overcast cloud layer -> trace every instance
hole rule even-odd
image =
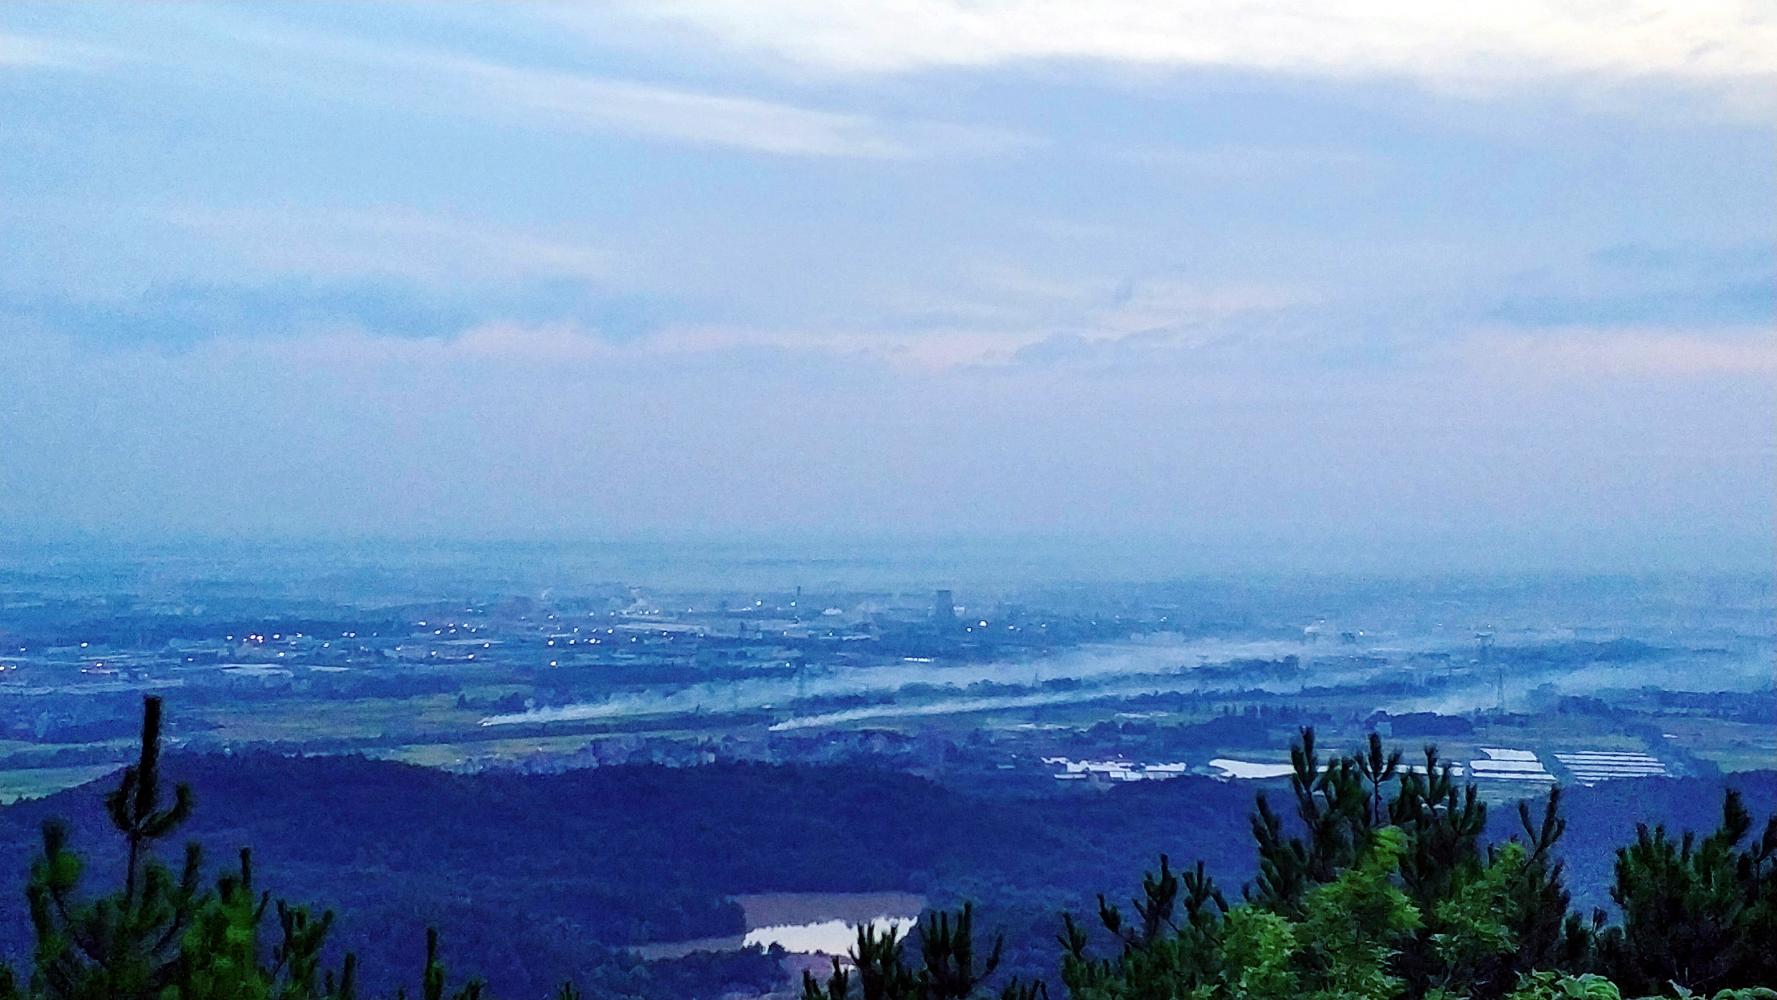
[[[123,536],[613,538],[641,533],[1143,537],[1319,568],[1392,563],[1770,568],[1777,465],[1777,12],[1747,3],[1248,3],[651,1],[628,6],[0,7],[0,531],[6,540]]]

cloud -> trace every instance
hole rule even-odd
[[[555,368],[592,364],[660,368],[693,363],[702,358],[729,359],[746,356],[824,361],[911,372],[939,372],[1006,355],[1022,340],[1015,336],[973,331],[938,331],[895,333],[702,326],[673,326],[640,336],[615,339],[598,330],[568,322],[536,324],[490,321],[438,338],[395,338],[349,329],[315,331],[281,348],[310,359],[346,363],[374,364],[392,361],[448,366],[470,363]]]
[[[1350,147],[1218,144],[1195,148],[1143,145],[1110,150],[1111,157],[1131,163],[1210,178],[1222,183],[1241,182],[1256,184],[1274,184],[1294,176],[1336,171],[1370,174],[1380,171],[1387,163],[1387,158],[1377,152]]]
[[[1652,377],[1681,379],[1716,376],[1766,378],[1777,374],[1777,335],[1767,327],[1705,332],[1640,328],[1614,329],[1564,327],[1544,330],[1479,332],[1461,341],[1456,354],[1477,368],[1509,372],[1516,377]]]
[[[1183,353],[1217,347],[1232,335],[1257,336],[1267,318],[1313,301],[1304,290],[1261,284],[1212,285],[1176,279],[1117,282],[1086,278],[1048,278],[1009,267],[985,266],[977,276],[979,283],[960,307],[938,309],[938,313],[977,317],[975,323],[942,321],[899,328],[800,329],[796,328],[758,329],[710,326],[667,330],[645,342],[650,350],[667,353],[757,350],[818,355],[884,365],[903,371],[936,372],[1086,360],[1099,362],[1138,354],[1153,359],[1155,345]],[[1056,350],[1058,344],[1077,349]]]
[[[599,280],[613,276],[617,257],[602,247],[483,221],[437,216],[398,207],[347,208],[253,207],[230,208],[184,205],[149,211],[152,219],[194,233],[263,271],[319,277],[360,279],[372,275],[393,276],[432,285],[495,281],[552,279]]]
[[[1711,0],[1674,4],[1648,0],[1603,4],[1582,0],[1521,0],[1505,3],[1453,5],[1381,0],[1328,5],[1310,0],[1216,0],[1194,3],[1156,3],[1151,0],[901,0],[890,8],[858,0],[649,0],[631,5],[634,16],[684,26],[737,48],[768,53],[802,65],[836,72],[895,73],[954,67],[987,67],[1032,60],[1076,60],[1161,67],[1213,67],[1340,77],[1406,77],[1438,84],[1494,84],[1532,81],[1553,76],[1582,76],[1616,80],[1658,77],[1720,86],[1740,97],[1768,95],[1777,76],[1777,17],[1753,4]]]
[[[781,155],[871,158],[901,158],[911,155],[911,148],[886,134],[879,124],[866,116],[810,109],[748,97],[713,94],[569,72],[519,68],[466,57],[409,53],[398,61],[456,79],[474,91],[479,106],[534,115],[559,124],[714,146],[734,147]]]
[[[470,217],[439,215],[397,206],[159,204],[141,207],[99,203],[74,208],[54,203],[11,214],[17,232],[51,233],[56,241],[99,246],[75,234],[101,232],[106,242],[80,259],[96,266],[89,274],[65,269],[54,252],[40,252],[0,278],[0,323],[71,334],[100,342],[193,344],[222,336],[302,336],[312,330],[356,326],[382,334],[444,336],[496,318],[537,322],[565,317],[624,333],[653,324],[650,307],[616,288],[627,280],[630,259],[586,238]]]
[[[38,39],[14,35],[0,35],[0,67],[34,67],[59,65],[60,63],[51,44]]]
[[[1490,317],[1504,324],[1533,328],[1592,327],[1659,329],[1712,327],[1729,328],[1766,322],[1777,313],[1777,247],[1765,241],[1756,244],[1668,243],[1632,243],[1611,245],[1589,252],[1562,269],[1522,274],[1508,285],[1489,309]]]
[[[359,75],[332,73],[316,78],[310,72],[286,77],[290,84],[417,106],[429,113],[454,117],[468,115],[503,122],[528,122],[550,128],[619,133],[692,145],[745,150],[783,156],[864,159],[905,159],[933,152],[990,153],[1031,145],[1035,140],[1008,130],[922,120],[889,121],[867,114],[815,108],[752,96],[722,93],[569,69],[526,65],[427,46],[374,44],[357,38],[241,19],[227,22],[228,33],[235,42],[355,69]]]
[[[218,13],[214,19],[233,50],[221,60],[196,58],[190,37],[176,47],[118,52],[70,40],[0,33],[0,68],[57,68],[89,65],[101,59],[153,66],[185,76],[219,73],[356,100],[398,101],[451,117],[467,114],[503,121],[528,120],[552,127],[627,134],[707,146],[745,149],[777,155],[882,159],[909,158],[926,145],[964,151],[995,151],[1031,141],[1007,131],[924,121],[886,123],[868,115],[812,108],[750,96],[711,92],[567,69],[522,65],[444,49],[403,43],[390,45],[351,35],[308,30],[252,17]],[[292,68],[288,56],[295,56],[308,64]],[[317,73],[316,60],[333,64]]]
[[[55,69],[86,68],[114,57],[115,53],[100,47],[61,40],[14,34],[0,33],[0,69]]]

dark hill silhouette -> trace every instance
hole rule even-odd
[[[167,777],[191,783],[198,802],[184,838],[202,842],[210,859],[229,859],[241,845],[252,845],[260,883],[281,895],[338,911],[336,948],[358,951],[366,968],[399,978],[416,968],[426,925],[440,926],[456,968],[479,971],[502,996],[540,995],[565,978],[589,979],[612,945],[708,936],[739,930],[741,914],[728,895],[767,891],[965,891],[981,902],[984,921],[994,923],[998,903],[1014,936],[1054,934],[1044,923],[1063,905],[1080,911],[1096,892],[1124,887],[1163,850],[1180,859],[1204,859],[1223,884],[1236,885],[1252,874],[1254,859],[1248,824],[1255,784],[1190,778],[1120,787],[1101,795],[1066,789],[1041,797],[974,796],[904,774],[831,767],[722,764],[686,769],[619,767],[545,775],[462,775],[361,757],[169,756]],[[1637,819],[1704,829],[1719,815],[1722,780],[1629,780],[1571,792],[1565,808],[1575,901],[1602,903],[1613,849],[1632,838]],[[99,882],[114,877],[121,862],[98,803],[106,781],[0,810],[0,951],[20,959],[30,937],[18,900],[44,817],[66,817]],[[1777,806],[1777,772],[1730,777],[1760,816]],[[1510,833],[1516,817],[1500,808],[1490,824],[1495,833]]]
[[[908,775],[836,768],[715,765],[693,769],[609,768],[552,775],[457,775],[415,766],[351,757],[244,756],[170,756],[167,777],[191,783],[197,806],[182,834],[225,862],[240,845],[252,844],[259,882],[281,894],[339,912],[336,946],[360,952],[366,970],[411,971],[427,924],[440,926],[457,968],[480,971],[501,995],[537,995],[600,957],[594,943],[622,944],[710,936],[740,930],[742,914],[726,896],[757,891],[927,890],[937,885],[981,878],[1034,890],[1116,883],[1141,866],[1165,828],[1244,848],[1250,791],[1208,781],[1189,799],[1153,787],[1126,795],[983,802]],[[66,816],[99,881],[114,877],[122,864],[98,803],[108,780],[0,810],[0,856],[14,860],[0,875],[0,898],[19,899],[43,818]],[[29,937],[21,907],[5,906],[0,936],[5,951],[18,958]]]

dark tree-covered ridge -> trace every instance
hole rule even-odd
[[[1515,997],[1711,992],[1726,996],[1768,996],[1777,973],[1769,943],[1777,929],[1777,818],[1759,825],[1734,790],[1722,797],[1717,828],[1702,837],[1644,825],[1616,854],[1611,891],[1621,919],[1571,906],[1561,849],[1568,827],[1559,791],[1516,810],[1511,838],[1487,840],[1487,808],[1430,746],[1413,765],[1375,736],[1351,753],[1325,754],[1309,729],[1295,742],[1284,808],[1260,794],[1248,824],[1257,864],[1240,893],[1224,891],[1203,861],[1177,871],[1166,856],[1143,880],[1130,912],[1098,896],[1096,933],[1070,916],[1060,919],[1060,986],[1079,1000],[1148,997]],[[364,992],[358,959],[329,946],[335,914],[288,903],[259,888],[253,854],[241,847],[234,865],[206,880],[201,845],[186,844],[177,874],[161,858],[194,814],[191,787],[162,780],[159,699],[146,702],[138,758],[103,799],[102,818],[117,849],[116,888],[104,889],[67,823],[53,818],[42,823],[25,893],[33,943],[25,976],[0,973],[0,999],[65,1000],[260,997],[290,1000],[345,1000]],[[863,930],[848,964],[802,984],[806,1000],[958,1000],[995,993],[1016,1000],[1045,995],[1055,979],[1006,977],[1004,935],[977,936],[977,910],[966,902],[958,910],[929,913],[907,940]],[[959,833],[1021,834],[1019,856],[1084,842],[1076,827],[1007,830],[1008,818],[961,798],[906,820],[913,856],[938,857]],[[557,996],[693,997],[708,991],[710,982],[615,957],[592,942],[568,942],[599,957],[579,983],[561,984]],[[426,928],[417,997],[474,1000],[488,992],[478,978],[450,985],[436,929]],[[793,822],[866,808],[889,782],[870,775],[788,813]],[[423,801],[434,826],[475,823]],[[852,846],[865,858],[887,843],[879,829]],[[414,788],[386,809],[410,822]],[[710,818],[692,811],[682,822],[704,826]],[[477,859],[486,867],[504,855],[490,851]],[[254,806],[281,798],[268,788]],[[1029,818],[1008,807],[1013,827]]]

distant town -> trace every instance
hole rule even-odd
[[[1238,781],[1276,779],[1290,770],[1280,749],[1301,725],[1343,742],[1375,730],[1406,746],[1430,745],[1490,795],[1508,799],[1552,782],[1591,784],[1623,777],[1706,775],[1767,766],[1777,757],[1770,581],[1753,579],[1470,581],[1403,590],[1354,580],[1235,585],[1222,581],[991,588],[816,586],[756,591],[567,582],[535,592],[424,599],[366,593],[327,601],[264,596],[258,587],[136,585],[134,591],[72,591],[42,573],[0,586],[0,798],[34,797],[105,774],[126,758],[141,693],[177,691],[174,745],[192,751],[358,754],[456,770],[546,772],[640,762],[682,767],[719,762],[859,762],[1005,792],[1064,784],[1086,789],[1193,774]]]

